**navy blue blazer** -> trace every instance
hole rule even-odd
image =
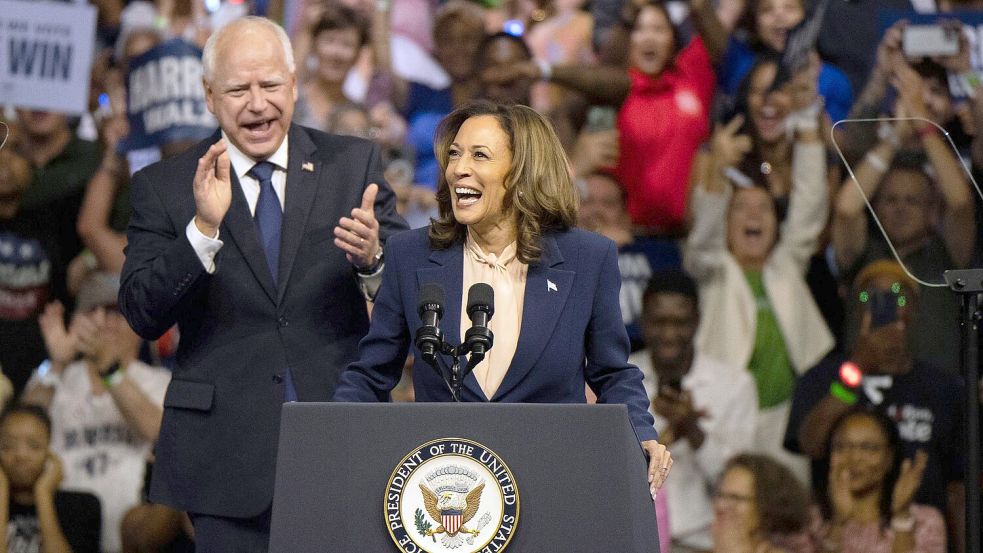
[[[540,262],[529,265],[520,333],[515,356],[503,381],[492,398],[486,398],[472,373],[464,380],[463,401],[554,403],[585,403],[585,381],[603,403],[621,403],[627,405],[631,421],[639,440],[657,439],[640,370],[627,362],[630,349],[619,305],[620,275],[615,244],[602,236],[576,229],[542,237],[543,253]],[[359,345],[359,358],[343,373],[334,397],[335,401],[386,401],[400,378],[408,349],[422,322],[417,312],[419,288],[428,283],[440,284],[445,290],[444,316],[440,325],[448,342],[459,344],[463,273],[463,243],[442,251],[430,249],[426,227],[395,235],[386,244],[386,269],[373,311],[369,332]],[[413,374],[416,401],[452,401],[444,381],[416,353]]]
[[[374,205],[383,241],[406,224],[395,212],[395,196],[383,178],[378,146],[366,140],[330,135],[294,125],[290,127],[284,218],[277,280],[274,285],[247,201],[233,171],[232,202],[219,231],[224,244],[215,257],[216,272],[207,274],[184,231],[196,212],[192,187],[198,160],[219,137],[218,133],[176,157],[151,165],[133,176],[131,197],[133,205],[119,299],[120,309],[138,334],[152,340],[176,323],[181,332],[176,365],[166,396],[151,487],[151,500],[191,512],[232,517],[254,517],[271,506],[285,368],[290,369],[300,401],[326,401],[331,398],[340,372],[354,359],[358,341],[367,333],[369,321],[354,269],[333,241],[335,224],[360,204],[365,188],[373,181],[381,186]]]

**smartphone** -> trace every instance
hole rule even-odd
[[[607,131],[615,128],[617,115],[615,108],[611,106],[592,106],[588,109],[585,127],[588,132],[596,132]]]
[[[945,27],[938,25],[909,25],[904,30],[902,42],[903,53],[909,58],[914,58],[955,55],[959,52],[959,37],[960,29],[951,27]]]
[[[888,290],[873,292],[870,297],[871,328],[878,328],[887,325],[896,321],[898,314],[897,310],[898,306],[898,300],[896,295]]]

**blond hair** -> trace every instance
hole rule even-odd
[[[550,123],[541,115],[527,106],[498,104],[485,101],[472,103],[456,110],[442,120],[437,130],[434,149],[440,168],[437,192],[438,218],[432,219],[429,231],[430,246],[435,249],[447,249],[466,236],[466,225],[457,222],[453,213],[450,188],[446,178],[450,147],[463,123],[473,117],[487,115],[495,118],[508,138],[512,159],[504,184],[506,190],[501,211],[507,216],[514,216],[516,223],[517,259],[528,264],[538,261],[542,252],[540,237],[544,232],[567,230],[576,224],[578,198],[563,148]]]

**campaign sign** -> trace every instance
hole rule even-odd
[[[176,38],[163,43],[130,61],[130,69],[127,78],[127,109],[130,132],[122,149],[127,150],[157,146],[177,141],[202,139],[210,135],[217,126],[215,119],[207,109],[202,82],[201,50],[182,39]]]
[[[96,8],[92,5],[51,2],[28,2],[17,0],[0,0],[0,103],[19,107],[76,114],[86,111],[89,92],[90,74],[95,38]]]

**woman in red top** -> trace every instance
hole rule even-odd
[[[716,79],[712,65],[720,59],[726,46],[727,37],[709,0],[690,0],[691,18],[699,34],[680,50],[678,36],[663,3],[658,0],[643,0],[630,6],[626,24],[629,39],[627,68],[608,65],[590,67],[569,65],[553,67],[541,60],[482,74],[485,81],[511,81],[519,75],[542,79],[574,89],[586,96],[590,103],[619,106],[616,124],[619,134],[619,156],[614,172],[625,188],[629,212],[635,225],[645,234],[681,232],[684,223],[690,170],[698,147],[708,137],[710,108]]]

